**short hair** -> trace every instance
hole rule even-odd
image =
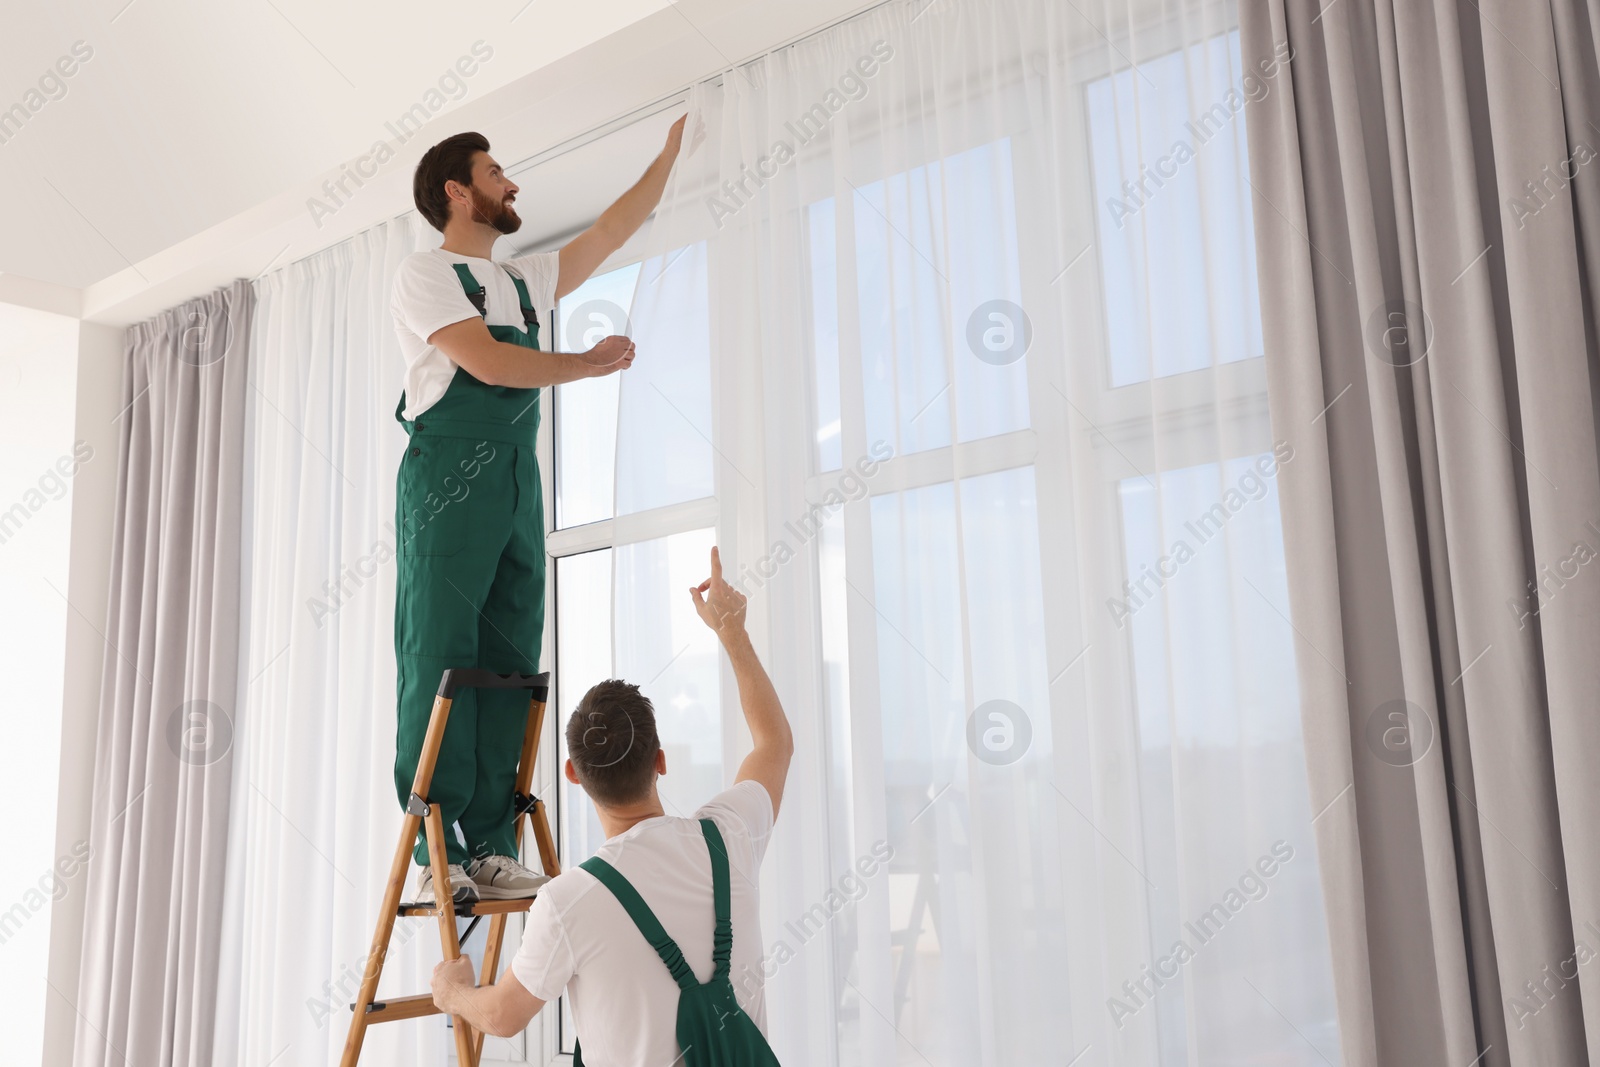
[[[635,686],[614,678],[596,684],[585,694],[570,717],[566,732],[568,755],[574,765],[580,784],[597,804],[613,807],[636,802],[648,797],[654,778],[655,757],[660,748],[652,702]]]
[[[418,211],[441,233],[449,220],[450,199],[443,188],[447,181],[454,180],[465,186],[472,185],[472,167],[475,154],[489,151],[489,141],[480,132],[464,132],[452,136],[429,148],[418,162],[413,178],[413,198]]]

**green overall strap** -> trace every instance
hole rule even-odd
[[[594,857],[580,865],[601,880],[616,896],[649,942],[654,946],[680,986],[675,1035],[684,1067],[779,1067],[778,1061],[753,1019],[739,1006],[729,975],[732,943],[729,863],[725,842],[713,819],[699,819],[712,867],[715,924],[713,979],[703,984],[696,983],[691,968],[632,886],[604,860]],[[574,1067],[582,1067],[581,1042],[575,1046]]]
[[[481,317],[486,317],[486,293],[482,285],[478,283],[467,264],[459,262],[452,264],[467,297],[471,301]]]
[[[666,932],[643,899],[629,882],[605,860],[595,855],[579,865],[604,884],[620,902],[641,933],[656,951],[681,989],[688,989],[699,985],[692,970],[684,959],[679,948]]]
[[[729,976],[732,944],[731,915],[731,897],[728,859],[724,840],[714,821],[704,817],[700,822],[706,840],[712,868],[715,924],[714,943],[714,970],[712,981],[726,980]]]
[[[525,282],[522,278],[507,270],[507,274],[512,278],[519,297],[519,305],[524,323],[524,330],[532,341],[531,347],[537,349],[539,324],[537,312],[532,306],[531,298]],[[452,265],[467,296],[481,317],[487,318],[487,304],[486,291],[477,281],[467,264],[458,262]]]
[[[534,348],[539,348],[538,339],[539,324],[536,310],[532,306],[530,296],[524,280],[508,270],[507,272],[512,278],[519,296],[519,303],[524,322],[525,332],[529,333],[532,339]]]

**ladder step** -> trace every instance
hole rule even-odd
[[[430,993],[403,997],[391,998],[369,1004],[366,1010],[366,1023],[372,1023],[417,1018],[439,1013]],[[353,1011],[358,1007],[354,1002],[350,1006]]]
[[[460,916],[471,916],[516,913],[529,911],[534,900],[534,897],[500,900],[481,900],[470,904],[464,903],[455,905],[455,915]],[[439,911],[433,903],[402,902],[398,907],[397,914],[403,917],[430,917],[437,916]]]

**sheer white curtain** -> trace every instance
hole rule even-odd
[[[389,283],[404,256],[439,244],[440,235],[412,212],[259,279],[252,345],[253,452],[246,495],[247,647],[243,710],[239,716],[215,1062],[246,1065],[337,1064],[402,817],[391,781],[395,740],[393,632],[395,474],[406,436],[392,416],[404,372],[389,310]],[[362,1063],[436,1065],[445,1063],[450,1040],[441,1018],[378,1025],[367,1031]],[[398,923],[378,995],[425,993],[439,950],[435,926],[414,919]],[[522,1047],[489,1039],[489,1050],[503,1058]]]
[[[567,339],[624,326],[638,340],[639,362],[618,380],[560,387],[555,425],[557,701],[564,715],[591,682],[614,673],[641,683],[657,705],[668,756],[667,803],[685,812],[727,781],[745,746],[731,680],[689,615],[686,595],[713,540],[753,602],[759,641],[795,724],[799,751],[763,880],[770,1030],[781,1059],[791,1063],[1315,1064],[1340,1060],[1312,818],[1301,739],[1294,636],[1287,611],[1275,474],[1293,453],[1275,445],[1265,399],[1244,132],[1250,102],[1279,89],[1286,56],[1242,56],[1230,7],[1200,2],[1108,6],[1012,0],[890,3],[692,90],[690,139],[655,219],[621,264],[564,301],[557,321]],[[560,799],[569,861],[592,849],[594,826],[580,795]]]

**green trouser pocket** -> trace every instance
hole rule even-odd
[[[484,500],[497,481],[505,481],[509,472],[492,468],[509,468],[517,448],[501,443],[442,437],[416,437],[402,462],[397,483],[397,530],[401,555],[446,556],[460,552],[466,545],[474,514],[493,507],[493,501]]]

